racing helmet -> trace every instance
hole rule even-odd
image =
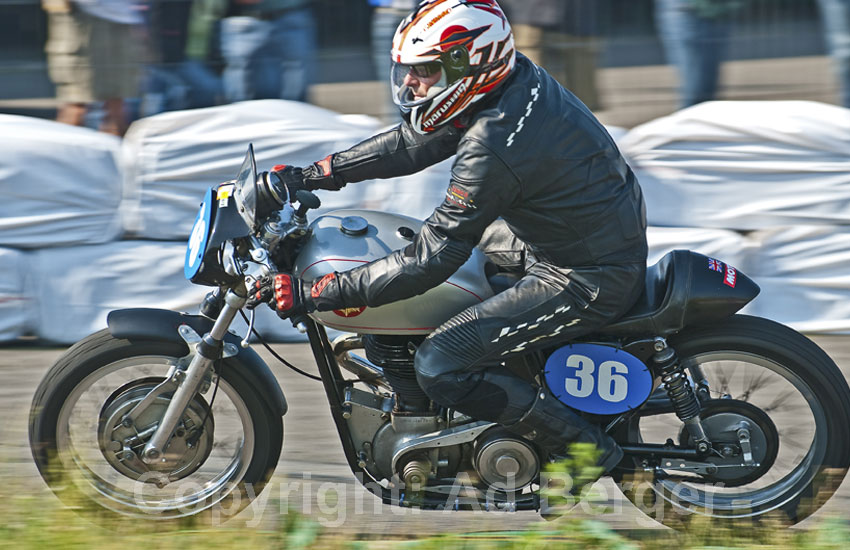
[[[515,46],[510,26],[502,10],[495,0],[423,0],[417,9],[401,22],[393,38],[391,79],[393,99],[418,133],[427,134],[453,119],[498,87],[509,75],[515,64]]]

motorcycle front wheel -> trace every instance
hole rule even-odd
[[[215,512],[216,521],[224,521],[249,504],[261,491],[277,465],[283,438],[282,418],[273,412],[242,375],[238,355],[218,362],[208,390],[191,401],[159,463],[148,465],[138,457],[170,401],[171,393],[165,393],[154,400],[131,427],[120,420],[164,379],[188,352],[184,343],[116,339],[105,329],[82,340],[67,350],[48,372],[35,393],[31,409],[29,431],[32,454],[42,477],[61,500],[77,508],[110,511],[118,515],[155,519],[172,519]]]
[[[709,399],[703,402],[701,418],[714,447],[710,471],[699,470],[681,460],[667,460],[654,464],[635,459],[624,461],[614,476],[626,496],[642,511],[665,525],[678,527],[699,515],[723,521],[758,520],[768,516],[793,525],[816,511],[835,492],[850,466],[850,438],[846,437],[850,419],[850,390],[842,373],[826,353],[804,335],[770,320],[737,314],[715,325],[688,328],[668,341],[693,381],[701,372],[710,387]],[[633,417],[622,439],[632,442],[689,444],[688,433],[674,413]],[[747,428],[748,447],[740,446],[738,435],[740,428]]]

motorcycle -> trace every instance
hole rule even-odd
[[[258,197],[275,192],[266,174],[258,175],[251,145],[236,178],[207,190],[187,245],[184,274],[193,283],[215,287],[201,304],[199,315],[152,309],[113,310],[105,328],[70,347],[46,375],[33,398],[29,434],[33,457],[43,478],[62,499],[77,495],[119,514],[166,519],[198,514],[228,503],[231,511],[247,505],[266,485],[280,457],[287,402],[276,378],[248,342],[229,330],[255,280],[276,270],[310,279],[372,261],[411,243],[422,222],[386,212],[350,210],[331,211],[308,224],[307,213],[321,205],[315,194],[301,189],[280,211],[269,211]],[[776,322],[738,313],[760,290],[750,278],[727,263],[686,250],[675,250],[647,269],[645,292],[628,313],[605,328],[571,342],[556,341],[542,349],[509,357],[502,365],[551,393],[614,437],[623,448],[624,460],[609,474],[637,508],[669,525],[692,513],[730,521],[780,512],[793,524],[813,513],[835,491],[850,465],[850,389],[836,364],[810,339]],[[350,469],[366,488],[386,504],[436,509],[538,510],[541,506],[541,473],[549,460],[531,441],[495,425],[435,405],[418,386],[412,363],[417,347],[431,331],[460,311],[509,287],[514,282],[477,250],[449,280],[417,297],[374,308],[362,307],[315,313],[291,320],[307,337]],[[472,480],[461,492],[456,490],[458,479]],[[343,333],[331,342],[326,328]]]

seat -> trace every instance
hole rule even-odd
[[[593,334],[620,337],[639,337],[668,336],[681,330],[687,325],[713,322],[733,315],[756,297],[760,291],[758,285],[743,273],[722,262],[688,250],[674,250],[665,255],[655,264],[647,268],[644,289],[637,301],[623,316]],[[490,276],[491,284],[497,292],[513,285],[521,277],[517,274],[498,273]]]
[[[665,301],[671,291],[677,255],[679,252],[679,265],[687,261],[688,251],[674,251],[667,254],[655,264],[647,269],[644,290],[636,303],[626,314],[611,325],[604,328],[601,332],[605,334],[614,333],[627,335],[656,333],[657,329],[656,319],[665,315],[669,317],[669,312],[665,313]],[[519,273],[498,272],[493,269],[488,275],[488,281],[496,294],[500,293],[514,285],[523,275]]]

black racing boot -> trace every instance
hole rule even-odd
[[[567,455],[567,445],[576,442],[593,444],[601,452],[596,462],[606,473],[618,465],[624,454],[619,445],[599,427],[590,423],[567,407],[546,390],[540,389],[531,407],[516,424],[505,426],[508,430],[532,440],[544,454],[544,459],[563,458]],[[596,479],[572,480],[565,486],[565,480],[556,476],[545,480],[541,475],[540,505],[539,512],[542,518],[549,520],[558,519],[577,503],[576,497]]]
[[[506,426],[508,430],[532,440],[545,453],[550,456],[563,458],[566,454],[568,444],[577,442],[594,444],[601,453],[596,463],[606,472],[612,470],[622,460],[623,452],[619,445],[597,425],[592,424],[574,412],[547,391],[540,389],[532,406],[519,421],[512,425]]]

